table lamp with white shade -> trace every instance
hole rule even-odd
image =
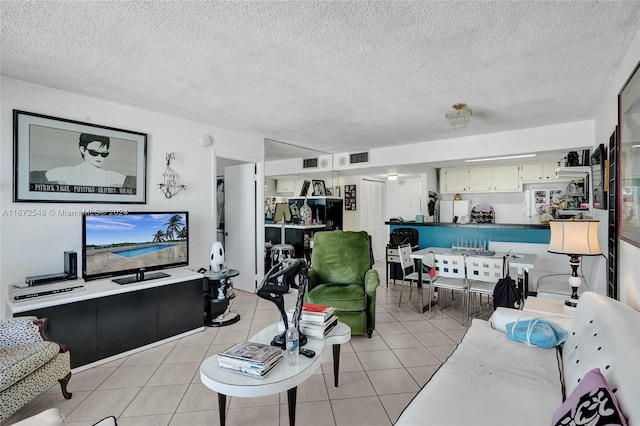
[[[570,264],[572,271],[569,281],[572,291],[571,297],[564,302],[567,309],[573,309],[577,306],[578,298],[577,290],[581,283],[581,279],[578,275],[578,268],[580,265],[582,256],[593,256],[602,254],[598,241],[598,220],[580,220],[570,219],[568,220],[554,220],[550,221],[550,228],[551,234],[548,252],[562,254],[570,255]]]

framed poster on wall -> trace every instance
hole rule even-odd
[[[603,144],[600,144],[591,155],[590,161],[592,170],[593,194],[593,204],[594,208],[606,210],[607,208],[607,198],[606,181],[607,183],[605,163],[606,165],[606,151]]]
[[[619,173],[618,185],[620,189],[619,208],[619,237],[635,246],[640,247],[640,121],[640,62],[634,70],[620,92],[618,98],[619,137],[619,156],[617,160]]]
[[[22,111],[13,110],[14,142],[14,185],[13,202],[120,203],[137,203],[142,204],[146,202],[146,148],[147,134]]]
[[[344,185],[344,210],[351,211],[356,211],[356,185],[355,184],[351,185]]]

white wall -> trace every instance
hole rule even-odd
[[[42,208],[46,209],[123,208],[133,211],[161,211],[177,209],[190,211],[190,268],[207,266],[211,243],[215,240],[215,171],[214,153],[239,160],[261,163],[264,156],[263,136],[235,133],[207,125],[92,98],[77,95],[2,77],[0,81],[1,106],[0,155],[0,211],[5,213],[0,215],[0,282],[1,298],[0,317],[6,316],[4,303],[10,283],[24,281],[25,276],[59,272],[63,271],[63,251],[72,250],[81,255],[81,217],[49,215],[42,217],[12,216],[6,213],[14,209]],[[147,133],[147,204],[136,204],[13,203],[12,199],[13,147],[12,109],[21,110],[84,122]],[[164,170],[166,152],[175,152],[176,160],[171,165],[179,174],[179,182],[187,185],[188,189],[172,199],[167,199],[156,189]],[[212,135],[215,144],[204,148],[200,143],[201,135]],[[245,155],[246,151],[257,157]]]
[[[640,61],[640,31],[638,31],[626,55],[611,77],[611,85],[605,95],[595,120],[595,141],[594,146],[602,143],[608,148],[609,138],[618,123],[618,113],[617,100],[618,94]],[[619,266],[618,275],[620,300],[640,310],[640,261],[640,249],[625,242],[619,242]],[[607,245],[606,236],[606,226],[601,226],[607,224],[607,210],[596,210],[594,217],[600,220],[601,225],[599,229],[599,240],[602,250],[606,250]],[[604,269],[600,275],[601,279],[606,279]]]
[[[386,185],[387,187],[387,210],[388,216],[386,220],[392,217],[401,217],[405,220],[414,220],[416,215],[421,214],[421,202],[422,190],[421,192],[422,183],[420,178],[414,178],[410,179],[404,179],[393,181],[388,181]]]

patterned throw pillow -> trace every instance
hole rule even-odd
[[[620,410],[616,399],[606,380],[598,368],[588,371],[571,394],[565,401],[555,412],[553,416],[552,424],[557,426],[580,425],[588,425],[592,426],[607,425],[618,425],[627,426],[626,421]]]

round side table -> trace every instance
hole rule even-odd
[[[221,327],[236,323],[241,319],[238,313],[230,311],[229,300],[234,298],[235,294],[229,292],[231,285],[230,279],[239,275],[239,271],[234,269],[230,269],[225,273],[221,273],[210,271],[204,273],[204,278],[208,280],[207,290],[204,293],[204,311],[205,315],[204,322],[204,326]]]

